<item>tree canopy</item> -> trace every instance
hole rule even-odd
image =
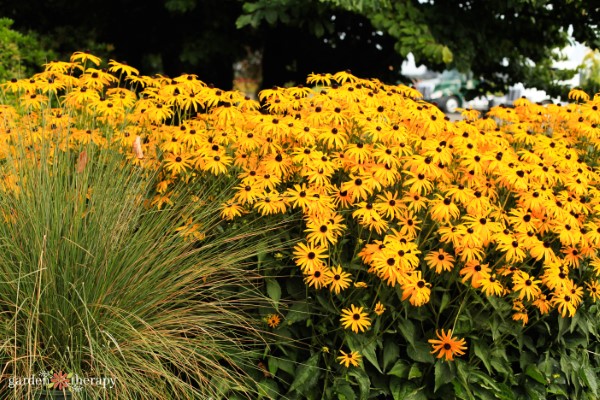
[[[470,71],[485,82],[481,90],[499,90],[512,82],[520,81],[556,94],[560,89],[556,83],[569,77],[569,73],[550,68],[560,56],[553,50],[567,46],[572,38],[592,48],[600,48],[600,4],[583,0],[464,0],[453,1],[419,0],[168,0],[153,2],[138,0],[90,0],[83,2],[60,0],[45,2],[0,0],[0,7],[19,29],[36,31],[48,39],[56,51],[67,54],[73,51],[104,44],[109,55],[141,66],[149,72],[160,72],[171,75],[187,72],[196,74],[225,88],[230,87],[233,75],[232,64],[252,49],[259,49],[263,55],[263,86],[282,85],[287,82],[302,83],[309,72],[332,72],[349,69],[357,75],[377,78],[390,82],[401,80],[399,72],[401,63],[410,51],[418,63],[424,63],[434,70],[455,68],[461,71]]]

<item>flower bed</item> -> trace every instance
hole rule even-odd
[[[90,146],[118,148],[132,164],[157,175],[157,182],[146,202],[148,208],[162,209],[174,206],[181,185],[224,177],[230,184],[220,210],[222,219],[232,225],[259,217],[266,228],[294,215],[299,222],[283,233],[295,243],[292,249],[260,254],[257,267],[265,278],[264,291],[272,300],[271,309],[258,310],[273,334],[254,372],[260,396],[296,398],[483,398],[536,398],[598,395],[597,305],[599,285],[600,197],[597,165],[600,131],[600,95],[592,99],[580,90],[571,91],[572,104],[541,106],[519,98],[513,108],[495,107],[483,118],[474,110],[464,110],[462,121],[450,122],[438,108],[422,101],[414,88],[358,78],[348,72],[309,75],[306,86],[262,90],[259,103],[235,92],[210,87],[191,74],[173,78],[140,76],[134,68],[111,60],[108,70],[97,68],[101,61],[90,54],[75,53],[70,62],[51,62],[35,77],[3,84],[7,102],[0,108],[4,158],[8,157],[17,130],[28,148],[34,149],[46,140],[60,138],[60,149]],[[203,222],[191,213],[172,229],[191,242],[203,240]],[[16,177],[5,172],[3,191],[17,190]],[[226,398],[244,395],[231,388]]]

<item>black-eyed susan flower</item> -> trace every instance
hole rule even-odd
[[[332,267],[326,274],[329,287],[330,291],[338,294],[343,290],[347,289],[350,285],[351,278],[351,274],[343,271],[340,265],[336,267]]]
[[[438,194],[435,194],[435,199],[430,201],[430,206],[429,213],[432,219],[437,222],[441,222],[448,223],[452,220],[458,219],[460,216],[460,210],[453,201],[451,197],[445,197],[445,198]]]
[[[523,304],[522,300],[518,299],[514,299],[513,302],[513,306],[512,308],[514,311],[512,318],[515,321],[521,321],[524,327],[529,321],[529,318],[527,310]]]
[[[316,289],[320,289],[326,286],[328,281],[327,274],[329,269],[326,265],[320,264],[322,265],[317,265],[309,272],[305,272],[304,277],[305,282],[309,287],[313,287]]]
[[[350,328],[353,332],[358,333],[359,331],[363,332],[372,324],[367,312],[363,312],[364,307],[357,307],[352,304],[349,309],[342,309],[342,316],[340,319],[342,326],[346,329]]]
[[[439,339],[429,339],[428,341],[432,346],[432,354],[438,353],[436,357],[440,358],[444,357],[446,361],[453,361],[455,356],[464,355],[467,349],[466,342],[464,338],[459,339],[452,336],[454,331],[450,330],[446,332],[441,328],[441,334],[439,330],[436,330],[436,335]]]
[[[481,272],[480,275],[481,279],[478,281],[481,291],[487,296],[502,296],[505,289],[500,281],[497,279],[496,274],[490,274],[486,272]]]
[[[589,100],[590,96],[584,91],[580,88],[574,88],[573,90],[572,88],[568,94],[568,98],[574,100],[578,101],[582,101],[584,102]]]
[[[272,328],[274,328],[278,327],[281,322],[281,318],[276,314],[268,314],[266,318],[267,325]]]
[[[351,365],[355,367],[358,367],[360,363],[362,357],[359,352],[355,351],[354,351],[347,353],[341,350],[340,349],[341,356],[338,356],[337,359],[341,365],[344,365],[347,369]]]
[[[588,291],[589,296],[591,297],[594,303],[600,298],[600,283],[596,280],[590,282],[586,282],[586,286]]]
[[[482,278],[481,273],[484,272],[489,274],[491,271],[488,264],[482,264],[478,261],[474,260],[466,263],[465,267],[462,268],[459,273],[462,277],[462,281],[463,283],[470,279],[472,287],[477,289],[481,286],[480,282]]]
[[[442,249],[439,249],[435,251],[431,251],[425,256],[425,260],[429,268],[435,269],[436,273],[440,274],[444,271],[451,271],[454,265],[455,260],[453,256]]]
[[[338,239],[344,231],[345,225],[341,223],[343,218],[339,214],[333,213],[328,214],[318,214],[320,215],[309,216],[306,224],[307,242],[317,244],[327,248],[330,244],[335,245]]]
[[[542,315],[546,314],[551,310],[552,306],[548,298],[545,294],[541,293],[536,300],[532,303],[539,311]]]
[[[178,174],[182,173],[191,168],[191,155],[185,153],[177,154],[168,154],[165,158],[165,168],[169,171],[174,175],[178,175]]]
[[[327,248],[321,246],[316,244],[306,243],[308,244],[299,243],[294,246],[294,252],[293,250],[295,264],[300,267],[303,272],[308,273],[312,272],[317,267],[323,264],[328,257],[326,253]]]
[[[139,75],[139,70],[131,66],[127,65],[127,63],[123,62],[118,62],[110,59],[109,63],[109,67],[108,71],[110,72],[122,74],[126,76],[135,75]]]
[[[374,308],[374,312],[379,316],[380,316],[386,311],[386,307],[380,302],[378,301],[375,306]]]
[[[560,288],[554,292],[552,297],[550,301],[553,306],[557,309],[563,318],[567,316],[572,317],[575,315],[577,308],[575,300],[571,295],[570,291],[566,290],[562,288]]]
[[[422,278],[421,271],[415,271],[406,275],[406,278],[402,284],[402,292],[403,290],[402,299],[403,301],[408,298],[411,305],[419,307],[429,302],[431,294],[431,284],[427,282]]]
[[[525,272],[524,271],[520,271],[512,275],[513,287],[514,292],[518,293],[520,299],[526,298],[528,300],[532,300],[536,298],[540,295],[541,291],[539,287],[541,280],[535,279]]]

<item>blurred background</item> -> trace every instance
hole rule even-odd
[[[102,0],[67,1],[0,0],[0,78],[6,79],[35,72],[46,60],[67,59],[72,52],[87,50],[104,58],[127,62],[148,75],[158,73],[170,76],[188,73],[224,89],[237,88],[251,94],[264,87],[304,83],[307,75],[313,72],[333,72],[350,69],[356,76],[377,78],[389,83],[414,83],[442,77],[444,71],[455,71],[454,78],[462,81],[458,86],[443,93],[438,88],[436,101],[461,106],[480,95],[489,102],[491,96],[509,96],[509,87],[519,83],[526,89],[543,90],[545,98],[565,97],[569,86],[586,86],[592,93],[600,90],[599,28],[600,6],[596,1],[464,0],[453,1],[411,0]],[[433,95],[438,83],[427,82],[422,87]]]

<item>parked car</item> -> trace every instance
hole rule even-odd
[[[462,74],[455,70],[447,70],[433,78],[417,80],[415,84],[416,89],[420,91],[424,100],[437,104],[440,109],[447,113],[455,113],[458,108],[470,108],[482,110],[486,110],[493,106],[500,105],[512,106],[514,101],[519,98],[524,97],[535,103],[547,104],[560,102],[561,98],[551,98],[545,91],[534,88],[527,88],[520,82],[509,87],[508,91],[505,95],[497,96],[490,94],[486,96],[480,96],[474,99],[466,100],[465,96],[465,92],[476,87],[479,82],[466,74]],[[565,85],[572,87],[572,82],[564,82]]]
[[[424,100],[435,103],[445,112],[450,113],[455,113],[458,108],[464,107],[467,102],[464,96],[465,90],[474,89],[478,82],[466,74],[461,73],[455,70],[446,70],[435,78],[419,80],[415,83],[415,88],[421,92]]]

